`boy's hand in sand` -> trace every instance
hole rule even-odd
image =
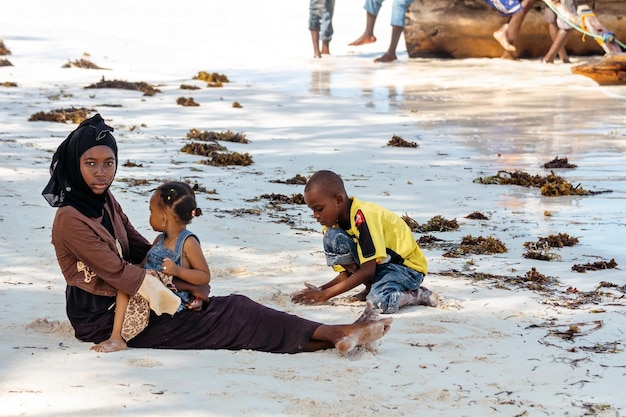
[[[312,284],[305,282],[306,288],[295,293],[291,295],[291,301],[295,303],[306,304],[312,304],[321,303],[327,301],[322,289]]]

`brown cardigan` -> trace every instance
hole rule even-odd
[[[145,270],[140,265],[151,244],[134,228],[109,190],[105,209],[109,212],[116,238],[115,240],[101,223],[102,218],[88,218],[71,206],[58,208],[52,227],[52,241],[60,268],[69,286],[76,286],[92,294],[104,296],[115,296],[118,289],[129,295],[134,295],[142,283],[145,276]],[[122,252],[123,259],[119,256],[118,241]]]

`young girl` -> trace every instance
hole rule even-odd
[[[166,286],[174,291],[182,300],[177,312],[183,309],[201,310],[203,301],[188,291],[177,291],[170,277],[175,276],[193,285],[207,285],[210,280],[210,271],[206,260],[202,252],[198,238],[186,228],[193,218],[202,215],[201,209],[197,207],[193,189],[185,182],[166,182],[157,188],[150,199],[150,224],[154,230],[161,233],[155,240],[144,261],[144,268],[164,273],[159,275]],[[101,352],[109,352],[126,349],[126,342],[140,332],[147,326],[149,315],[149,307],[145,301],[140,298],[129,299],[128,295],[120,291],[117,295],[113,333],[109,339],[94,346],[90,349]]]

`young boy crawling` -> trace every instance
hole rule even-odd
[[[291,300],[296,303],[309,304],[321,303],[363,284],[367,288],[354,297],[358,300],[369,300],[384,313],[391,314],[408,305],[423,305],[437,307],[439,295],[421,286],[427,271],[427,262],[410,229],[401,217],[389,210],[374,203],[361,201],[354,197],[348,197],[342,179],[335,172],[322,170],[313,174],[305,186],[304,197],[306,204],[313,212],[313,216],[323,227],[324,236],[323,243],[327,262],[338,274],[334,279],[320,287],[305,283],[306,288],[291,295]]]

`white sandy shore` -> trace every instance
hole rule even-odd
[[[0,82],[16,82],[18,86],[0,88],[0,416],[170,416],[282,415],[287,416],[623,416],[626,412],[623,390],[626,365],[624,327],[626,158],[625,87],[600,87],[587,78],[572,75],[569,66],[481,59],[454,61],[408,59],[402,47],[398,64],[380,65],[372,62],[388,45],[390,4],[383,6],[376,44],[353,49],[345,45],[360,33],[365,17],[359,3],[338,2],[331,58],[312,60],[305,2],[280,1],[262,8],[250,0],[169,3],[109,1],[106,6],[26,0],[1,6],[0,37],[12,51],[12,67],[0,67]],[[380,203],[423,224],[437,214],[460,222],[459,230],[433,234],[451,244],[468,235],[497,237],[507,245],[508,253],[447,258],[444,249],[425,249],[431,272],[424,284],[442,295],[441,307],[402,309],[376,351],[360,350],[344,357],[334,350],[293,356],[241,351],[164,351],[133,349],[113,354],[97,354],[73,337],[64,312],[64,284],[49,241],[53,211],[39,194],[47,181],[51,153],[75,125],[27,121],[34,112],[84,106],[99,111],[116,130],[122,163],[132,161],[141,167],[120,166],[113,189],[135,226],[152,239],[148,221],[148,191],[163,179],[189,179],[217,193],[197,195],[205,214],[189,227],[200,237],[212,270],[214,294],[240,293],[279,309],[330,323],[353,321],[364,307],[339,298],[323,306],[292,305],[288,296],[305,282],[323,283],[334,275],[324,264],[319,229],[305,206],[284,205],[285,211],[272,210],[260,195],[270,193],[289,195],[302,192],[302,187],[273,182],[330,168],[342,175],[351,194]],[[517,170],[546,176],[542,164],[563,155],[579,167],[556,173],[593,191],[610,190],[614,192],[582,197],[542,197],[537,189],[472,183],[476,177]],[[225,144],[230,151],[249,152],[255,163],[247,167],[213,167],[196,163],[202,158],[179,152],[190,129],[244,132],[250,144]],[[523,258],[524,243],[559,232],[580,238],[579,245],[554,250],[561,259],[549,262]],[[497,279],[472,280],[470,272],[520,278],[532,268],[558,281],[547,294]],[[163,92],[147,98],[135,91],[83,89],[103,78],[155,83]],[[191,79],[199,70],[226,74],[232,82],[217,90]],[[603,280],[622,288],[604,288],[596,301],[569,308],[580,294],[566,293],[568,287],[592,293]],[[581,274],[571,270],[572,265],[614,259],[619,268]],[[62,69],[63,64],[84,54],[106,70]],[[420,145],[416,148],[386,147],[393,134]],[[200,107],[178,107],[175,98],[192,96]],[[476,210],[490,218],[481,222],[464,218]],[[129,186],[128,178],[149,180],[149,185]],[[201,90],[180,90],[180,84],[197,84]],[[573,341],[560,337],[570,331]]]

